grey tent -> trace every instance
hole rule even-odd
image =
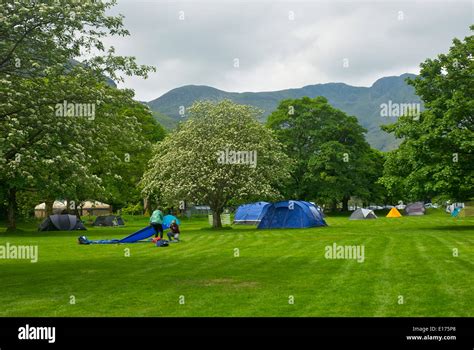
[[[424,203],[422,202],[414,202],[416,203],[411,203],[406,206],[405,210],[406,214],[410,216],[419,215],[423,215],[425,214],[425,210]]]
[[[56,215],[51,215],[44,220],[40,225],[38,229],[40,231],[62,231],[83,230],[87,230],[83,224],[77,217],[73,215],[63,214],[54,214]]]
[[[125,225],[125,224],[123,220],[120,216],[111,215],[107,215],[105,216],[98,216],[95,221],[94,220],[93,226],[121,226]]]
[[[373,211],[373,210],[362,208],[358,208],[352,213],[349,219],[352,220],[357,220],[372,219],[376,219],[377,217]]]

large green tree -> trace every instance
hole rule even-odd
[[[137,184],[150,156],[152,142],[157,138],[146,134],[145,130],[151,128],[144,123],[150,123],[152,116],[145,106],[133,100],[131,91],[115,89],[100,81],[95,81],[86,71],[84,76],[80,73],[58,77],[44,82],[45,88],[50,86],[50,91],[60,101],[68,101],[67,96],[74,97],[73,101],[92,101],[96,108],[94,117],[58,115],[46,104],[29,113],[22,111],[0,123],[0,136],[2,140],[2,171],[0,175],[3,190],[8,193],[9,213],[9,222],[14,229],[15,196],[20,191],[35,189],[47,203],[59,198],[69,199],[77,203],[90,198],[123,200],[134,191],[136,202],[138,195]]]
[[[8,203],[8,229],[15,229],[16,196],[18,191],[37,190],[44,199],[52,199],[62,196],[73,199],[107,192],[105,180],[111,185],[113,178],[119,180],[120,174],[114,174],[115,158],[124,159],[124,153],[132,154],[150,147],[149,141],[143,142],[141,119],[152,116],[147,110],[132,99],[133,92],[113,89],[107,81],[106,75],[118,81],[122,80],[122,74],[147,76],[152,67],[137,65],[133,57],[115,56],[113,48],[106,49],[100,40],[106,35],[128,35],[127,31],[123,28],[121,16],[107,16],[106,11],[114,5],[116,1],[103,1],[69,2],[65,1],[43,2],[11,1],[2,5],[0,13],[0,179],[2,196]],[[58,107],[65,104],[75,107],[86,105],[94,108],[93,115],[58,113]],[[91,57],[79,64],[73,59],[84,54]]]
[[[421,69],[419,77],[408,80],[424,103],[425,109],[419,117],[402,116],[395,123],[383,128],[392,133],[403,140],[399,148],[388,155],[384,170],[382,181],[392,194],[409,200],[428,199],[437,196],[442,196],[461,201],[470,199],[474,197],[474,60],[474,39],[472,35],[463,40],[455,39],[448,53],[439,55],[434,59],[428,59],[420,65]]]
[[[311,98],[306,97],[299,99],[290,99],[282,101],[276,110],[268,118],[267,125],[276,132],[277,137],[285,146],[286,153],[294,162],[291,174],[291,180],[285,184],[284,192],[288,197],[309,200],[317,199],[322,202],[331,203],[334,208],[341,201],[345,210],[351,196],[357,196],[369,200],[372,196],[374,188],[379,185],[369,182],[377,177],[377,168],[381,168],[380,155],[371,150],[364,137],[365,129],[359,125],[356,117],[348,116],[343,112],[332,107],[324,97]]]
[[[210,205],[214,215],[213,227],[221,227],[220,214],[230,201],[266,199],[276,198],[279,194],[273,187],[287,176],[288,159],[282,151],[282,147],[275,139],[272,132],[256,120],[262,114],[253,107],[235,104],[227,99],[218,103],[206,102],[197,102],[189,109],[190,119],[180,125],[178,130],[168,135],[165,140],[157,144],[149,168],[143,179],[144,193],[148,196],[159,196],[162,201],[172,202],[183,200]]]
[[[30,78],[58,76],[71,69],[75,58],[84,55],[89,56],[82,63],[100,79],[104,79],[104,74],[116,81],[123,81],[123,74],[145,76],[155,68],[136,64],[134,58],[115,55],[113,47],[106,48],[100,39],[112,35],[125,36],[130,33],[123,27],[123,16],[109,16],[105,13],[116,4],[116,0],[106,1],[59,1],[5,1],[0,8],[0,95],[2,99],[0,106],[0,121],[23,110],[34,109],[41,105],[49,105],[57,101],[48,99],[41,87],[41,81],[36,82]]]
[[[163,128],[152,115],[150,110],[140,103],[130,100],[114,113],[120,116],[121,121],[119,127],[128,129],[126,130],[120,130],[115,133],[112,128],[106,140],[107,153],[97,147],[95,150],[96,157],[99,161],[94,168],[94,172],[101,178],[105,192],[101,197],[97,197],[112,205],[114,209],[120,208],[129,203],[135,204],[142,200],[141,190],[138,185],[147,167],[149,161],[152,156],[152,148],[155,143],[164,139],[166,132]],[[126,134],[132,130],[135,137],[133,142],[125,140],[121,137],[117,139],[117,134],[121,135]],[[130,118],[135,118],[138,124],[138,128],[134,130],[124,122]]]

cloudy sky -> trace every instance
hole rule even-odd
[[[139,63],[157,66],[157,71],[147,79],[129,78],[121,86],[135,89],[137,99],[149,101],[176,87],[190,84],[211,86],[228,91],[261,91],[276,90],[328,82],[340,82],[360,86],[369,86],[380,77],[408,72],[417,73],[419,62],[447,51],[454,37],[464,38],[469,33],[468,26],[474,23],[474,0],[396,1],[369,1],[365,0],[313,1],[227,0],[213,1],[119,0],[111,14],[121,13],[125,16],[124,23],[131,35],[125,38],[109,37],[104,43],[115,46],[117,54],[136,57]]]

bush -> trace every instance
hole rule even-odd
[[[141,202],[136,203],[138,204],[129,204],[121,209],[121,214],[128,215],[142,215],[143,213],[143,206]]]
[[[42,202],[39,196],[36,192],[28,191],[19,191],[17,194],[17,204],[18,216],[25,219],[29,219],[34,218],[34,209],[36,205]]]

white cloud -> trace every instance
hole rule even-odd
[[[333,81],[367,86],[380,77],[418,71],[418,65],[425,59],[447,51],[454,37],[463,37],[469,34],[468,26],[473,22],[471,1],[382,1],[318,1],[314,2],[302,1],[224,1],[140,1],[120,0],[113,13],[123,13],[125,26],[132,34],[128,38],[108,38],[105,42],[116,47],[118,54],[135,56],[139,63],[156,65],[158,71],[147,79],[127,78],[124,87],[133,88],[139,100],[151,100],[174,88],[187,84],[208,85],[228,91],[252,91],[275,90]],[[238,58],[241,66],[237,69],[233,68],[234,58]],[[343,68],[343,58],[349,59],[349,67]],[[180,11],[184,11],[185,20],[179,20]],[[399,20],[399,11],[403,11],[403,20]],[[294,20],[289,20],[290,10],[294,15]]]

